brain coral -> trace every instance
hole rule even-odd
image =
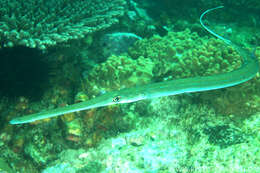
[[[107,28],[118,22],[118,17],[122,16],[124,12],[125,2],[124,0],[75,0],[71,1],[67,0],[22,0],[24,1],[16,0],[2,0],[0,4],[0,41],[5,46],[11,47],[15,45],[23,45],[28,47],[44,49],[49,46],[55,45],[58,43],[65,42],[69,40],[81,38],[90,33]]]

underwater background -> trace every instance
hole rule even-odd
[[[240,54],[221,40],[209,34],[200,24],[200,15],[208,9],[223,5],[224,8],[213,11],[205,16],[204,23],[215,32],[253,54],[260,60],[260,0],[199,0],[195,1],[185,0],[72,0],[0,0],[0,138],[0,173],[16,173],[141,173],[230,172],[260,172],[260,80],[259,72],[249,81],[233,87],[216,90],[149,99],[127,104],[119,104],[77,112],[24,124],[10,125],[9,120],[25,115],[86,101],[111,91],[152,83],[189,77],[206,76],[231,71],[238,68],[243,63]]]

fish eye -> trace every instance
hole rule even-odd
[[[119,102],[121,98],[121,96],[116,96],[111,100],[114,102]]]

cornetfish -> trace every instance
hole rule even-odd
[[[230,72],[217,74],[209,76],[204,76],[188,78],[185,78],[144,85],[131,88],[127,88],[116,91],[109,92],[90,100],[51,110],[47,110],[42,112],[15,118],[10,121],[10,124],[20,124],[32,122],[34,121],[57,116],[68,113],[95,108],[116,104],[135,102],[141,100],[179,94],[186,93],[203,91],[212,90],[233,86],[247,81],[254,77],[258,71],[259,67],[258,61],[255,55],[241,48],[235,44],[228,40],[222,37],[215,33],[205,26],[202,20],[205,14],[211,11],[216,9],[223,8],[223,6],[213,8],[206,11],[200,16],[200,23],[207,31],[225,42],[226,44],[231,46],[239,52],[243,58],[243,63],[240,68]]]

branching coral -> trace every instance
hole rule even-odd
[[[35,47],[42,49],[44,49],[49,46],[55,45],[73,39],[78,39],[83,37],[88,34],[107,28],[118,22],[118,18],[124,13],[125,2],[122,0],[109,0],[105,1],[99,0],[76,0],[72,1],[64,0],[38,0],[40,1],[28,0],[21,1],[15,0],[2,0],[0,6],[0,41],[4,43],[4,46],[11,47],[15,45],[21,45],[34,48]]]

